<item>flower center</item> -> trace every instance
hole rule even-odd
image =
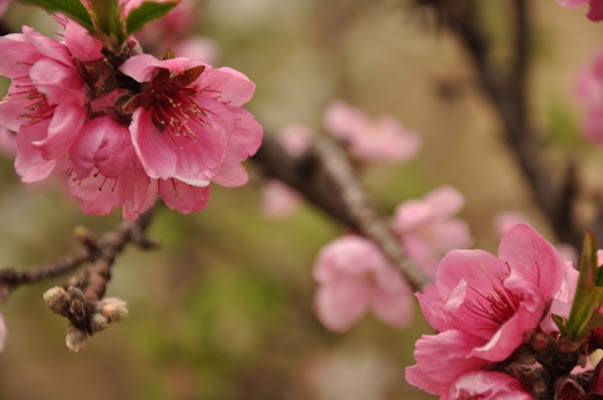
[[[499,276],[497,280],[491,280],[492,283],[491,290],[488,294],[483,294],[474,288],[470,288],[476,295],[473,300],[465,303],[469,310],[484,320],[488,321],[497,326],[501,326],[507,321],[518,311],[521,301],[523,301],[523,294],[515,294],[503,286],[504,278]]]
[[[25,102],[24,111],[16,117],[28,120],[23,124],[25,126],[33,124],[42,120],[51,118],[56,107],[49,104],[44,94],[40,93],[31,83],[30,81],[25,81],[22,83],[16,84],[12,87],[16,89],[8,93],[6,100],[11,101],[18,101]]]

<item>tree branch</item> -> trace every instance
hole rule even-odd
[[[516,160],[530,188],[534,200],[548,219],[559,240],[573,244],[578,249],[581,245],[583,228],[575,225],[571,214],[577,191],[575,180],[575,169],[573,165],[568,165],[566,175],[560,183],[552,180],[552,166],[546,161],[538,134],[528,117],[528,105],[526,91],[529,66],[529,46],[531,39],[528,0],[509,0],[511,7],[511,25],[514,30],[513,44],[514,57],[508,66],[494,64],[491,59],[492,48],[487,33],[476,16],[476,1],[467,1],[462,13],[456,13],[448,17],[448,28],[458,37],[474,66],[484,92],[492,103],[501,120],[506,141]],[[448,0],[443,2],[454,3],[459,0]]]
[[[414,291],[422,290],[430,284],[430,280],[410,259],[404,252],[384,219],[380,216],[371,200],[357,178],[353,167],[344,151],[330,139],[321,137],[316,140],[313,146],[304,157],[297,159],[289,157],[273,136],[265,133],[262,146],[258,152],[252,159],[261,166],[266,176],[278,179],[302,193],[309,201],[331,217],[358,233],[372,240],[393,264],[398,267]]]

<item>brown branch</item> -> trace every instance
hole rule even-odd
[[[66,275],[72,272],[85,263],[92,262],[91,269],[96,263],[108,262],[112,263],[117,255],[122,251],[126,244],[133,243],[142,248],[152,248],[155,244],[144,237],[144,233],[150,222],[155,206],[135,221],[122,221],[115,229],[104,234],[96,241],[80,229],[76,233],[79,237],[80,242],[84,243],[84,248],[73,252],[53,262],[43,264],[25,269],[6,269],[0,270],[0,285],[11,290],[23,284],[30,284]],[[92,276],[100,274],[93,269]],[[82,283],[82,288],[87,286]]]
[[[399,243],[390,230],[385,220],[380,216],[371,200],[358,180],[348,157],[342,149],[328,138],[318,138],[305,157],[294,159],[288,156],[272,135],[266,134],[259,152],[252,159],[262,166],[265,174],[270,177],[278,179],[301,192],[308,200],[328,215],[358,233],[374,241],[392,263],[398,267],[415,292],[424,289],[431,282],[403,251]]]
[[[506,141],[516,160],[530,188],[534,201],[541,209],[550,222],[559,240],[571,243],[580,249],[582,237],[582,227],[577,227],[573,222],[571,213],[576,194],[574,166],[568,166],[568,171],[562,182],[553,181],[551,171],[555,171],[545,158],[539,135],[528,117],[528,104],[526,92],[529,66],[529,46],[531,39],[528,0],[509,0],[511,7],[511,25],[514,30],[513,44],[514,56],[509,66],[494,64],[491,59],[492,49],[486,30],[480,25],[477,17],[475,1],[467,1],[462,8],[463,12],[448,16],[448,28],[456,34],[473,64],[484,92],[492,103],[501,120]],[[443,3],[455,3],[459,0],[447,0]]]

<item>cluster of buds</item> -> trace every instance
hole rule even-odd
[[[68,318],[69,324],[66,339],[66,344],[69,349],[74,352],[78,352],[84,349],[86,345],[88,337],[107,328],[109,324],[120,321],[126,318],[128,314],[127,304],[123,300],[116,298],[104,298],[98,301],[91,301],[86,298],[80,290],[70,285],[66,291],[63,287],[54,287],[46,291],[43,296],[47,307],[51,312]]]

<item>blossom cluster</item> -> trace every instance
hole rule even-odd
[[[404,127],[400,121],[391,115],[384,114],[371,119],[364,111],[339,100],[327,105],[323,118],[323,124],[326,134],[334,138],[344,147],[352,161],[359,167],[372,163],[381,162],[394,163],[407,161],[417,154],[421,146],[420,136],[415,132]],[[274,218],[284,217],[297,208],[301,201],[297,192],[279,181],[269,180],[264,184],[262,210],[266,216]],[[292,158],[299,158],[307,151],[315,134],[311,129],[303,125],[294,124],[284,127],[278,136],[279,141],[285,152]]]
[[[241,107],[252,97],[255,86],[244,74],[229,68],[214,68],[206,63],[182,57],[159,59],[141,52],[136,40],[130,35],[121,54],[111,53],[83,27],[71,20],[58,18],[65,26],[64,40],[60,41],[46,37],[25,26],[20,34],[10,34],[0,38],[0,73],[12,80],[6,96],[0,103],[0,127],[16,132],[17,150],[15,169],[24,182],[41,181],[58,172],[67,176],[70,194],[79,200],[82,209],[87,213],[108,214],[113,207],[122,206],[125,219],[134,219],[151,206],[158,193],[170,208],[186,213],[202,210],[208,202],[211,182],[230,187],[246,184],[248,176],[241,162],[256,152],[261,143],[262,129],[251,114]],[[127,12],[136,2],[126,3],[122,12]]]
[[[405,369],[408,382],[440,397],[444,400],[473,398],[494,399],[522,399],[547,398],[553,391],[557,398],[587,399],[600,394],[600,369],[583,368],[587,363],[586,356],[598,346],[597,332],[580,339],[562,331],[570,324],[572,303],[577,295],[578,272],[570,262],[565,262],[555,248],[526,224],[517,224],[502,237],[497,257],[482,250],[452,250],[442,259],[438,268],[435,284],[418,295],[420,307],[428,322],[438,333],[434,335],[425,335],[416,343],[415,354],[417,365]]]
[[[411,321],[412,311],[411,290],[396,269],[379,250],[376,245],[367,239],[350,234],[335,240],[322,249],[317,258],[314,268],[314,277],[320,285],[316,294],[316,312],[322,323],[330,329],[339,332],[347,330],[370,309],[379,320],[398,328],[403,328]],[[391,229],[397,236],[402,247],[416,264],[429,276],[435,277],[438,260],[444,252],[456,248],[464,248],[471,244],[472,240],[467,223],[453,216],[463,207],[464,199],[461,193],[453,187],[445,186],[427,194],[423,199],[406,201],[400,204],[395,211],[391,224]]]

